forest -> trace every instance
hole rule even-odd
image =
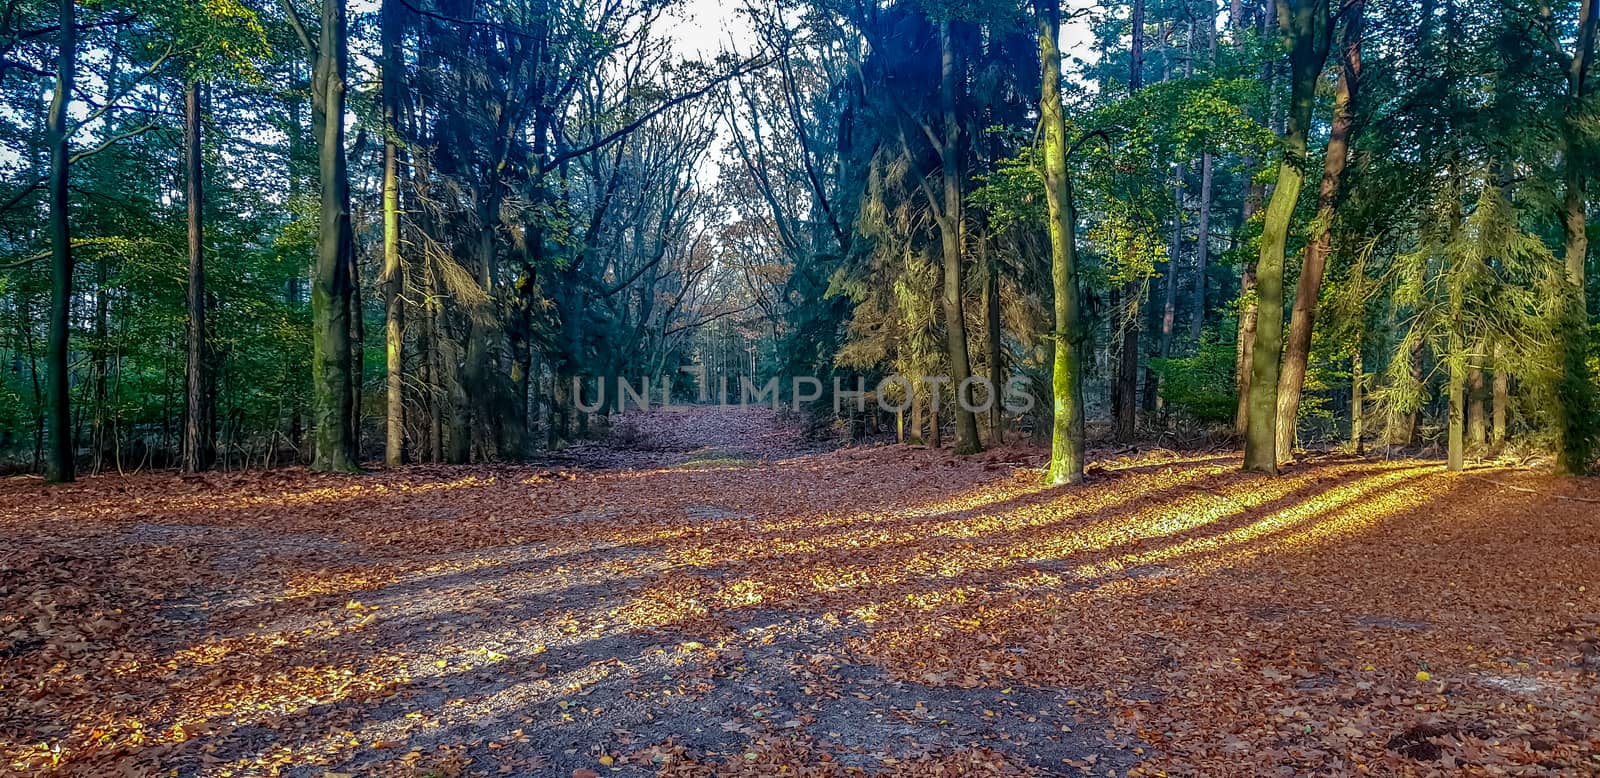
[[[0,0],[0,762],[23,775],[437,776],[1582,775],[1599,774],[1600,521],[1600,295],[1590,243],[1600,155],[1594,0]]]
[[[16,0],[0,21],[4,114],[3,439],[11,466],[67,482],[80,469],[263,467],[304,462],[321,471],[353,471],[368,462],[520,462],[584,438],[618,406],[606,378],[652,379],[695,367],[705,384],[804,375],[871,387],[893,374],[898,437],[971,453],[1015,434],[1053,442],[1056,479],[1081,474],[1084,430],[1114,441],[1236,435],[1252,469],[1272,472],[1301,445],[1437,449],[1453,464],[1509,450],[1549,454],[1562,473],[1589,470],[1597,432],[1587,216],[1595,130],[1593,2],[1113,2],[1063,11],[1057,5],[751,2],[726,10],[742,32],[707,58],[684,58],[667,1],[433,5],[397,0],[354,12],[335,3],[49,4]],[[921,379],[1024,381],[1041,400],[1026,413],[976,412]],[[877,411],[836,419],[825,406],[811,411],[814,432],[853,440],[892,426]]]

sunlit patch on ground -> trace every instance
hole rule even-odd
[[[59,490],[16,478],[0,489],[0,760],[19,774],[350,775],[757,775],[1265,775],[1373,773],[1600,774],[1600,527],[1590,503],[1565,499],[1597,488],[1508,470],[1453,476],[1434,463],[1344,461],[1305,465],[1275,479],[1238,473],[1235,458],[1166,452],[1104,463],[1084,487],[1042,487],[1030,453],[1016,448],[956,462],[937,452],[889,447],[828,452],[740,447],[728,429],[770,446],[784,436],[764,412],[674,413],[669,444],[634,460],[614,450],[593,455],[612,469],[412,468],[363,476],[316,476],[301,472],[94,479]]]

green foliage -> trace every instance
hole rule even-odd
[[[1141,282],[1155,275],[1158,267],[1166,264],[1168,260],[1166,239],[1159,231],[1153,220],[1141,217],[1124,206],[1106,212],[1090,229],[1087,237],[1092,244],[1100,247],[1100,254],[1106,261],[1104,274],[1107,285],[1118,286],[1131,282]],[[1111,203],[1117,207],[1124,204]]]
[[[1024,147],[1016,156],[998,160],[996,171],[977,176],[977,185],[968,197],[969,204],[987,215],[990,225],[998,235],[1013,230],[1042,229],[1046,216],[1046,205],[1043,180],[1036,146]]]
[[[1190,356],[1151,360],[1152,369],[1160,376],[1167,405],[1171,412],[1205,424],[1228,424],[1233,420],[1236,404],[1236,395],[1234,381],[1235,347],[1232,342],[1217,339],[1215,331],[1207,330],[1199,348]]]

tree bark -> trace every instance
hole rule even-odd
[[[1565,103],[1563,163],[1565,183],[1563,214],[1566,270],[1571,289],[1564,335],[1563,373],[1559,414],[1556,469],[1559,474],[1580,475],[1589,473],[1594,464],[1596,415],[1593,381],[1588,366],[1591,350],[1586,289],[1588,248],[1585,189],[1589,162],[1581,139],[1584,105],[1588,99],[1588,72],[1594,55],[1597,21],[1600,15],[1596,0],[1581,0],[1575,49],[1567,64],[1567,93]]]
[[[1398,435],[1391,435],[1391,444],[1397,443],[1402,446],[1418,446],[1421,441],[1421,408],[1412,408],[1401,416],[1398,427]],[[1424,343],[1419,339],[1413,343],[1407,354],[1409,375],[1412,385],[1421,387],[1424,379]]]
[[[1181,163],[1176,170],[1173,191],[1175,212],[1169,249],[1168,264],[1163,278],[1164,291],[1159,328],[1157,355],[1164,360],[1171,356],[1176,321],[1176,317],[1184,219],[1184,167]],[[1161,380],[1154,370],[1147,370],[1147,392],[1153,393],[1153,406],[1158,414],[1165,410],[1165,397]]]
[[[991,445],[998,445],[1004,442],[1003,422],[1004,418],[1000,397],[1003,384],[1003,371],[1001,362],[1003,334],[1001,309],[999,261],[987,249],[987,235],[982,245],[987,267],[986,302],[985,307],[988,341],[988,368],[990,385],[989,420]]]
[[[1122,310],[1115,313],[1121,319],[1115,323],[1114,347],[1116,355],[1116,374],[1113,386],[1112,407],[1114,438],[1122,443],[1132,440],[1136,432],[1139,341],[1141,324],[1140,305],[1146,285],[1132,279],[1123,285],[1121,292]],[[1144,32],[1145,0],[1133,0],[1131,19],[1129,90],[1130,95],[1142,90],[1144,63]]]
[[[108,351],[110,303],[110,288],[109,256],[96,263],[95,270],[95,319],[94,328],[95,338],[94,399],[95,407],[91,432],[92,459],[91,472],[97,474],[102,470],[104,455],[108,449],[107,441],[108,433],[114,434],[108,415],[110,359]]]
[[[207,341],[203,216],[203,173],[200,83],[192,76],[184,86],[184,160],[188,255],[186,409],[181,466],[183,472],[192,473],[208,470],[212,464],[214,435],[209,423],[213,417],[214,389],[209,379],[209,353]]]
[[[1358,345],[1352,357],[1351,411],[1351,442],[1353,452],[1358,456],[1364,453],[1364,401],[1363,392],[1365,379],[1363,359],[1358,340]]]
[[[1503,344],[1497,341],[1493,347],[1492,407],[1491,447],[1496,453],[1504,446],[1506,439],[1509,404],[1510,376],[1505,357]]]
[[[953,22],[946,20],[940,24],[941,68],[940,103],[943,120],[943,131],[940,147],[943,201],[939,220],[943,273],[943,306],[946,323],[947,352],[951,370],[951,391],[955,393],[953,409],[956,425],[955,454],[967,456],[980,450],[975,415],[960,402],[960,387],[971,374],[964,309],[962,279],[964,225],[960,155],[960,128],[956,108],[957,68]]]
[[[1466,419],[1467,441],[1475,453],[1482,451],[1487,443],[1487,430],[1485,410],[1485,387],[1484,372],[1479,360],[1479,355],[1475,354],[1469,357],[1470,361],[1466,369]]]
[[[1255,295],[1256,285],[1256,262],[1250,261],[1241,269],[1236,348],[1236,402],[1235,433],[1241,436],[1245,435],[1249,426],[1248,404],[1258,312]],[[1251,200],[1246,199],[1245,211],[1250,211]],[[1248,213],[1244,217],[1246,223],[1254,213]],[[1257,187],[1252,186],[1253,193]]]
[[[77,29],[75,19],[75,0],[60,0],[57,68],[55,86],[46,122],[46,142],[50,155],[48,194],[52,265],[47,354],[46,406],[47,436],[46,480],[53,482],[75,481],[76,451],[71,416],[69,380],[69,325],[74,261],[72,252],[70,228],[68,107],[72,97],[76,72]]]
[[[1208,153],[1202,156],[1200,194],[1197,230],[1195,282],[1190,335],[1196,346],[1201,342],[1207,307],[1207,279],[1209,264],[1209,250],[1212,208],[1212,192],[1214,180],[1214,158]]]
[[[1042,74],[1040,113],[1043,132],[1044,176],[1051,251],[1051,273],[1053,294],[1052,427],[1051,460],[1046,479],[1053,484],[1081,482],[1084,475],[1084,408],[1081,359],[1081,329],[1078,317],[1078,287],[1076,275],[1075,217],[1067,168],[1064,112],[1061,100],[1061,71],[1058,38],[1060,23],[1059,0],[1035,0]]]
[[[353,239],[349,208],[349,181],[344,139],[346,77],[348,65],[346,0],[322,0],[320,41],[315,49],[313,83],[313,115],[319,151],[320,218],[312,292],[313,352],[312,362],[315,435],[312,469],[319,471],[357,472],[359,465],[352,434],[354,413],[352,389],[351,328],[353,285],[351,270]]]
[[[1176,327],[1176,312],[1178,304],[1179,272],[1182,253],[1183,230],[1185,223],[1185,210],[1186,164],[1180,161],[1175,168],[1173,188],[1174,215],[1169,253],[1168,266],[1164,275],[1164,296],[1159,328],[1157,355],[1164,360],[1171,356]],[[1154,395],[1153,402],[1147,402],[1147,407],[1153,406],[1158,415],[1165,411],[1165,394],[1162,380],[1155,370],[1147,370],[1146,392]],[[1194,74],[1194,39],[1198,29],[1195,18],[1191,16],[1188,22],[1185,44],[1184,79],[1192,79]],[[1197,280],[1198,285],[1203,287],[1204,282],[1202,274]],[[1164,70],[1164,79],[1169,71]]]
[[[924,445],[925,438],[923,434],[924,424],[924,410],[921,390],[917,388],[915,380],[911,392],[911,419],[910,432],[907,442],[919,446]]]
[[[403,62],[400,49],[403,33],[400,0],[384,0],[381,11],[381,84],[385,130],[382,195],[383,199],[383,263],[382,278],[385,300],[386,403],[385,408],[385,461],[388,466],[398,466],[406,461],[403,388],[404,311],[400,246],[399,157],[399,115],[403,74]]]
[[[1326,25],[1332,23],[1326,14],[1326,0],[1276,0],[1280,24],[1290,50],[1291,98],[1283,138],[1284,147],[1276,184],[1265,215],[1257,273],[1258,322],[1253,351],[1244,469],[1277,474],[1277,441],[1276,418],[1280,352],[1283,338],[1283,277],[1285,248],[1292,215],[1305,177],[1307,141],[1313,107],[1315,83],[1327,55]]]
[[[1449,361],[1448,398],[1447,469],[1453,472],[1458,472],[1464,469],[1464,425],[1466,376],[1465,378],[1466,358],[1461,353],[1462,346],[1459,332],[1452,331],[1449,338],[1452,355]]]
[[[1194,293],[1190,326],[1190,336],[1198,350],[1202,339],[1207,301],[1207,284],[1214,175],[1214,160],[1211,153],[1202,153],[1201,172],[1197,222]],[[1201,17],[1201,26],[1207,38],[1208,58],[1208,74],[1215,71],[1218,37],[1216,29],[1216,7],[1213,3],[1211,9]]]
[[[1248,406],[1255,337],[1258,319],[1256,288],[1256,265],[1254,259],[1248,259],[1241,268],[1239,295],[1236,346],[1236,402],[1235,433],[1242,437],[1247,433],[1249,422]],[[1240,232],[1244,230],[1260,211],[1266,199],[1266,186],[1252,176],[1247,179],[1241,212]],[[1240,3],[1236,0],[1231,9],[1230,24],[1233,29],[1235,45],[1243,51],[1245,27],[1248,23]],[[1274,63],[1270,61],[1261,64],[1261,78],[1268,92],[1272,92],[1275,72]],[[1275,0],[1267,0],[1260,26],[1264,34],[1271,25],[1271,20],[1275,19]],[[1248,154],[1243,160],[1245,170],[1254,170],[1258,160]]]
[[[1341,73],[1336,85],[1332,122],[1318,196],[1318,208],[1313,227],[1314,233],[1305,248],[1278,385],[1276,454],[1280,464],[1291,461],[1301,397],[1307,369],[1321,286],[1331,245],[1332,224],[1336,216],[1354,125],[1355,100],[1358,94],[1361,63],[1360,54],[1364,0],[1355,0],[1348,5],[1342,48],[1343,58]]]

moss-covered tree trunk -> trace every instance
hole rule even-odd
[[[322,0],[319,42],[307,46],[313,53],[313,115],[319,155],[320,217],[311,295],[313,352],[312,356],[314,440],[312,470],[354,472],[359,468],[352,435],[353,409],[351,351],[351,321],[353,236],[349,208],[350,193],[344,137],[346,76],[348,67],[347,14],[344,0]]]
[[[1447,383],[1448,405],[1447,468],[1454,473],[1464,469],[1465,412],[1467,379],[1467,362],[1457,324],[1453,324],[1449,338],[1451,355]]]
[[[401,50],[402,22],[400,0],[384,0],[380,14],[381,62],[381,84],[385,138],[383,157],[382,204],[383,218],[383,257],[382,280],[385,306],[385,463],[397,467],[407,459],[404,428],[403,375],[403,344],[404,318],[400,240],[399,159],[399,118],[403,71]]]
[[[1588,246],[1585,190],[1591,161],[1585,152],[1584,131],[1585,103],[1589,98],[1588,79],[1595,48],[1597,19],[1600,15],[1596,0],[1581,0],[1575,50],[1567,62],[1567,91],[1565,109],[1563,163],[1565,171],[1563,214],[1566,271],[1571,287],[1563,332],[1563,374],[1558,391],[1558,446],[1556,468],[1560,474],[1581,475],[1593,468],[1597,427],[1594,378],[1588,366],[1591,349],[1586,291]]]
[[[1276,422],[1279,367],[1283,337],[1283,281],[1285,249],[1293,212],[1305,179],[1308,134],[1314,100],[1315,84],[1327,54],[1327,28],[1331,23],[1327,0],[1276,0],[1280,26],[1290,52],[1291,97],[1282,141],[1283,145],[1276,185],[1266,211],[1257,268],[1258,323],[1253,351],[1244,468],[1275,475],[1277,471],[1277,437]]]
[[[1000,262],[988,248],[988,236],[979,245],[986,271],[986,282],[984,290],[984,302],[986,321],[987,358],[990,389],[988,422],[991,446],[1004,443],[1004,418],[1000,395],[1003,379],[1002,351],[1004,334],[1002,324],[1000,270]]]
[[[1035,7],[1040,43],[1042,78],[1040,111],[1043,139],[1044,173],[1051,252],[1051,274],[1054,299],[1051,459],[1047,477],[1051,484],[1081,482],[1084,472],[1084,410],[1076,270],[1075,221],[1066,156],[1065,126],[1060,87],[1061,81],[1060,52],[1057,41],[1060,23],[1059,0],[1036,0]]]
[[[1336,86],[1332,122],[1324,160],[1324,168],[1318,194],[1318,208],[1313,224],[1314,233],[1306,247],[1296,291],[1278,386],[1276,454],[1280,464],[1290,461],[1295,441],[1298,412],[1306,375],[1322,281],[1331,247],[1331,235],[1347,163],[1354,121],[1355,102],[1360,79],[1363,0],[1353,0],[1346,8],[1340,71]]]

